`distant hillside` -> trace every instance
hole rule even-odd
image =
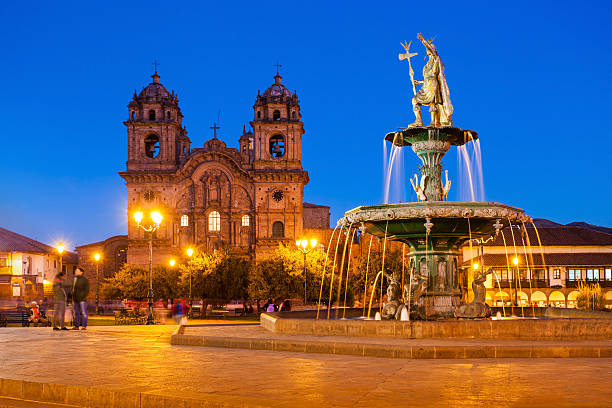
[[[565,225],[569,227],[581,227],[596,231],[605,233],[612,234],[612,228],[600,226],[595,225],[584,222],[572,222]],[[534,218],[534,224],[538,227],[560,227],[564,225],[550,220],[539,218]]]

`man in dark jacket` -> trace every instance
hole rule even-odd
[[[80,325],[84,331],[86,329],[88,320],[86,299],[89,292],[89,280],[83,275],[84,271],[80,266],[75,269],[75,278],[73,284],[72,296],[74,312],[74,326],[73,330],[79,330]]]
[[[53,330],[63,330],[68,330],[65,326],[65,315],[66,299],[67,299],[65,287],[65,273],[60,271],[56,276],[53,283],[54,303]]]

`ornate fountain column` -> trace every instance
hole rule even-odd
[[[442,188],[442,167],[441,160],[450,148],[451,144],[447,136],[444,132],[441,134],[442,129],[438,128],[432,128],[428,129],[423,129],[423,132],[418,134],[417,140],[412,141],[412,149],[421,160],[423,164],[421,168],[421,177],[425,177],[424,184],[425,201],[443,201],[444,196]],[[427,140],[422,140],[424,135],[425,131],[427,136]]]

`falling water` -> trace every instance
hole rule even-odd
[[[510,293],[512,293],[512,280],[514,280],[510,278],[511,274],[510,266],[510,262],[508,253],[507,246],[504,233],[503,234],[503,230],[501,233],[503,241],[506,259],[507,265],[507,272],[508,280],[510,283]],[[501,298],[502,302],[502,306],[504,305],[505,301],[503,297],[503,295]]]
[[[384,195],[383,199],[385,204],[402,202],[406,196],[406,185],[403,153],[403,149],[395,145],[392,145],[391,151],[387,159],[387,155],[386,144],[385,146],[384,155],[386,160],[383,164],[384,168],[383,175],[384,178],[383,183],[384,188],[383,195]]]
[[[339,233],[337,238],[335,239],[337,240],[335,250],[334,257],[331,280],[330,283],[330,287],[329,300],[327,314],[327,318],[329,321],[330,317],[331,305],[333,292],[333,288],[334,276],[335,271],[337,262],[337,253],[340,240],[340,233]]]
[[[369,244],[367,260],[366,267],[366,272],[364,288],[363,306],[363,310],[362,314],[365,315],[365,306],[367,298],[367,288],[368,278],[369,268],[370,256],[371,250],[372,240],[374,236],[372,235],[371,235]]]
[[[373,286],[370,297],[368,309],[367,317],[369,320],[370,315],[373,298],[376,288],[376,286],[378,279],[382,274],[382,270],[378,272],[375,278]]]
[[[527,269],[527,274],[529,283],[530,291],[530,298],[533,294],[532,279],[532,275],[533,273],[530,267],[530,264],[533,268],[533,259],[531,256],[531,265],[528,258],[527,249],[525,244],[525,240],[523,235],[527,235],[527,231],[523,222],[523,232],[521,235],[521,237],[524,253]],[[532,317],[535,317],[535,307],[531,299],[529,299],[532,307]],[[530,247],[530,254],[531,252],[531,245]]]
[[[353,241],[355,233],[358,229],[353,229],[352,232],[350,242],[349,254],[346,271],[345,289],[343,305],[343,318],[345,318],[346,310],[346,303],[348,288],[349,277],[351,260],[352,255]]]
[[[346,237],[343,249],[342,258],[339,270],[338,288],[337,301],[336,314],[336,318],[338,318],[338,314],[340,305],[341,294],[343,275],[343,268],[345,263],[345,259],[349,238],[352,234],[353,231],[351,227],[352,225],[347,229],[345,231]]]
[[[514,247],[515,257],[518,261],[518,254],[516,246],[516,242],[513,231],[513,226],[510,220],[510,218],[508,218],[509,224],[510,229]],[[522,292],[520,270],[517,263],[516,267],[516,271],[517,281],[518,291]],[[515,287],[515,301],[516,302],[518,307],[518,294],[516,286]],[[524,311],[523,307],[521,307],[521,312],[523,318],[524,316]]]
[[[505,309],[502,291],[501,288],[501,286],[499,278],[494,269],[493,272],[493,273],[496,279],[498,285],[499,293],[500,297],[502,301],[502,306],[503,316],[506,317]]]
[[[320,292],[317,307],[317,314],[316,319],[318,320],[319,319],[319,315],[320,307],[322,296],[323,286],[325,278],[325,274],[328,258],[328,257],[330,250],[330,246],[332,245],[334,236],[335,233],[338,228],[338,226],[336,226],[332,232],[329,242],[327,246],[327,250],[325,256],[324,266],[322,274]]]
[[[457,146],[458,186],[458,200],[463,201],[480,202],[485,201],[485,195],[482,165],[482,161],[480,140],[473,140],[462,146]]]

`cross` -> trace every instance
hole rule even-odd
[[[157,73],[158,64],[159,65],[160,65],[156,59],[155,59],[152,65],[154,65],[155,73]]]
[[[279,73],[279,68],[283,66],[277,61],[277,63],[272,65],[275,66],[276,66],[277,70],[277,76]]]
[[[217,130],[221,128],[218,125],[217,127],[217,123],[214,123],[210,128],[214,130],[214,137],[216,140],[217,136]]]

